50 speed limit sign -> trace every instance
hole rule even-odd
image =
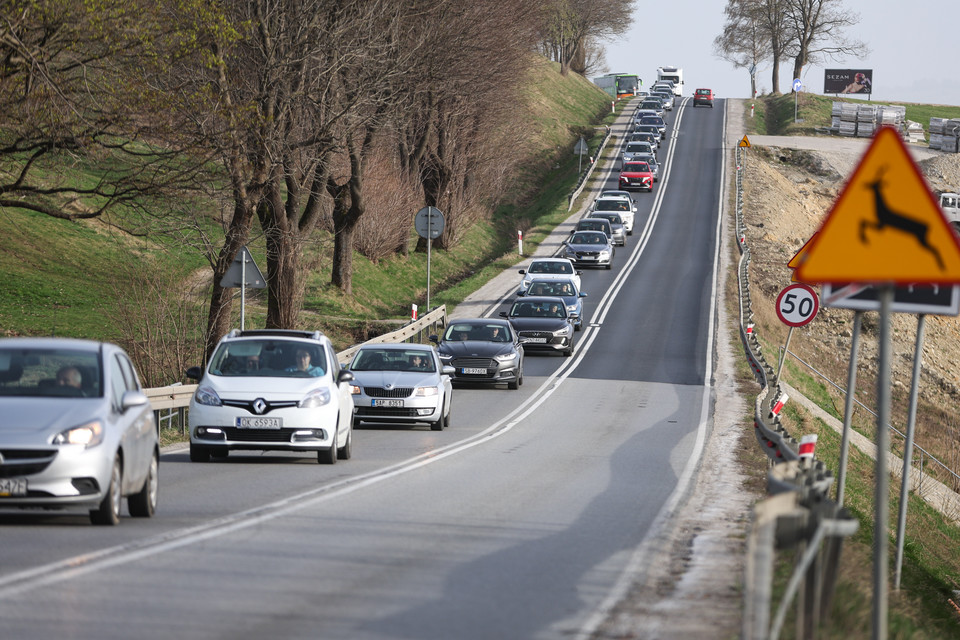
[[[781,321],[785,324],[792,327],[801,327],[812,321],[819,311],[819,300],[817,295],[811,287],[804,284],[797,283],[788,286],[782,290],[776,301],[776,312]]]

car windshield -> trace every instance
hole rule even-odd
[[[327,370],[327,360],[321,347],[317,344],[293,340],[279,340],[265,338],[222,342],[211,360],[209,372],[214,375],[229,377],[321,377]]]
[[[444,333],[443,341],[452,342],[474,340],[496,342],[507,342],[510,340],[508,330],[502,325],[495,323],[468,323],[458,322],[450,325]]]
[[[604,212],[602,213],[598,213],[596,217],[601,217],[607,219],[612,224],[622,224],[622,219],[619,214],[615,213]]]
[[[577,230],[586,230],[606,232],[609,223],[605,221],[589,220],[581,220],[578,224]]]
[[[562,318],[566,317],[565,305],[560,302],[530,301],[518,301],[513,306],[510,313],[511,317],[531,317],[554,318]]]
[[[630,209],[630,205],[626,201],[619,199],[600,199],[596,201],[595,211],[627,211]]]
[[[387,349],[372,347],[368,348],[364,347],[358,351],[350,367],[351,371],[401,371],[432,372],[436,371],[434,360],[429,352],[423,349]]]
[[[574,235],[571,240],[571,244],[606,244],[607,242],[604,234],[597,232],[581,232]]]
[[[545,296],[571,296],[575,295],[572,283],[568,282],[558,282],[552,281],[550,282],[535,282],[531,284],[528,290],[530,295]]]
[[[572,265],[567,262],[533,262],[529,268],[528,273],[545,274],[572,274],[574,271]]]
[[[0,349],[0,396],[51,397],[102,397],[101,359],[98,352],[62,349],[14,348]]]
[[[628,153],[640,153],[648,151],[648,144],[641,142],[632,142],[627,144],[626,151]]]
[[[627,172],[650,172],[650,166],[645,162],[631,162],[625,164],[623,170]]]
[[[646,124],[659,125],[663,124],[663,120],[658,116],[646,116],[641,119],[641,124],[648,125]]]

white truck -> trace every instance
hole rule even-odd
[[[657,68],[657,80],[668,80],[674,82],[674,96],[681,96],[683,93],[683,72],[682,68],[671,66],[663,66]]]
[[[939,194],[939,204],[947,220],[956,232],[960,235],[960,194],[949,192],[943,192]]]

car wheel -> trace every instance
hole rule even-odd
[[[191,462],[208,462],[210,457],[210,451],[205,446],[197,445],[191,442],[190,445],[190,458]]]
[[[444,417],[444,429],[449,429],[451,425],[452,417],[452,407],[448,406],[448,410],[446,415]]]
[[[158,472],[159,464],[158,453],[154,451],[142,489],[137,493],[128,497],[128,508],[129,512],[132,517],[148,518],[153,516],[156,510],[158,499]]]
[[[610,263],[605,264],[605,268],[606,270],[610,270],[612,266]],[[579,330],[579,327],[575,327],[576,330]]]
[[[430,424],[431,430],[435,431],[439,431],[443,430],[444,426],[444,422],[443,407],[441,407],[441,414],[436,421]]]
[[[112,526],[119,523],[120,512],[122,477],[122,469],[119,455],[114,460],[109,483],[105,494],[98,508],[90,511],[90,518],[92,523],[96,525],[105,525]]]
[[[344,446],[337,449],[337,457],[342,460],[347,460],[351,459],[352,455],[352,428],[348,434],[347,440]]]
[[[520,380],[519,376],[515,379],[507,382],[507,388],[510,390],[515,390],[519,389],[520,384]]]
[[[563,352],[563,356],[566,357],[571,357],[573,353],[573,347],[571,344],[571,347]]]
[[[331,446],[325,449],[319,450],[317,454],[318,459],[318,463],[328,465],[336,464],[337,460],[337,449],[338,431],[335,430],[331,440]]]

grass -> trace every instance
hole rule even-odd
[[[948,118],[960,118],[960,106],[935,105],[900,102],[880,102],[820,95],[802,92],[797,94],[796,105],[794,94],[772,95],[761,96],[757,99],[754,118],[747,118],[748,133],[756,133],[762,135],[814,135],[824,128],[829,128],[832,123],[832,103],[836,101],[874,105],[904,106],[906,110],[906,119],[922,124],[929,140],[929,122],[931,117]]]

